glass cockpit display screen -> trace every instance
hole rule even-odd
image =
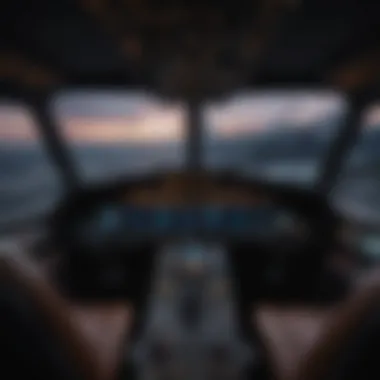
[[[145,206],[125,205],[118,207],[111,205],[104,206],[88,215],[78,227],[77,232],[85,239],[116,240],[120,238],[128,240],[142,240],[154,238],[203,236],[217,238],[239,238],[250,239],[278,237],[296,229],[299,222],[297,216],[280,207],[268,203],[251,207],[221,205],[179,206],[170,205],[166,206]]]

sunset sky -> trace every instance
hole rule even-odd
[[[373,106],[365,116],[363,122],[364,120],[365,125],[370,126],[368,127],[374,126],[378,126],[380,123],[380,105],[375,105],[377,106]]]
[[[53,110],[63,130],[65,136],[74,141],[81,142],[112,142],[135,141],[150,142],[179,140],[184,134],[184,112],[182,106],[161,102],[157,99],[144,94],[98,93],[74,93],[59,96],[53,104]],[[334,94],[293,93],[263,93],[254,95],[246,93],[220,103],[205,105],[205,123],[209,131],[224,135],[236,135],[271,127],[279,122],[292,124],[301,126],[321,119],[329,115],[333,116],[339,114],[345,107],[345,102]],[[33,124],[32,114],[19,105],[5,104],[0,106],[0,140],[21,141],[30,141],[35,139],[37,134]],[[366,123],[380,123],[380,106],[373,109],[368,115]]]

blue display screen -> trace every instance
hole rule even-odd
[[[274,228],[277,218],[279,214],[279,210],[266,205],[252,208],[240,207],[207,206],[203,207],[139,207],[129,206],[124,208],[122,213],[123,217],[123,224],[129,233],[168,234],[196,233],[219,234],[230,234],[265,233]]]

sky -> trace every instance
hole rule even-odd
[[[35,140],[38,136],[37,130],[34,126],[31,115],[25,108],[18,105],[5,104],[1,105],[0,103],[0,140],[21,141],[31,141]]]
[[[183,138],[185,121],[183,107],[179,104],[170,104],[143,93],[87,93],[75,92],[61,94],[52,101],[52,109],[64,134],[70,141],[83,142],[116,142],[131,141],[152,142],[177,140]],[[283,123],[302,126],[319,120],[329,115],[333,116],[343,111],[346,105],[343,99],[333,93],[296,92],[289,93],[281,92],[242,93],[223,102],[205,105],[205,124],[212,131],[220,135],[233,135],[249,133]],[[35,140],[38,136],[31,113],[21,104],[0,104],[0,140],[16,142],[21,141],[25,142]],[[366,122],[380,123],[380,105],[369,113]]]
[[[380,105],[376,105],[372,107],[371,108],[366,114],[363,121],[366,126],[371,127],[375,127],[379,125],[380,123]]]

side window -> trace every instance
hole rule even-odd
[[[343,171],[338,185],[333,193],[334,201],[338,209],[351,218],[368,223],[380,225],[380,102],[369,107],[363,116],[361,130],[361,135],[353,149]]]
[[[46,153],[30,110],[24,104],[3,101],[0,105],[0,228],[10,222],[15,222],[39,216],[51,209],[60,194],[59,178]]]

